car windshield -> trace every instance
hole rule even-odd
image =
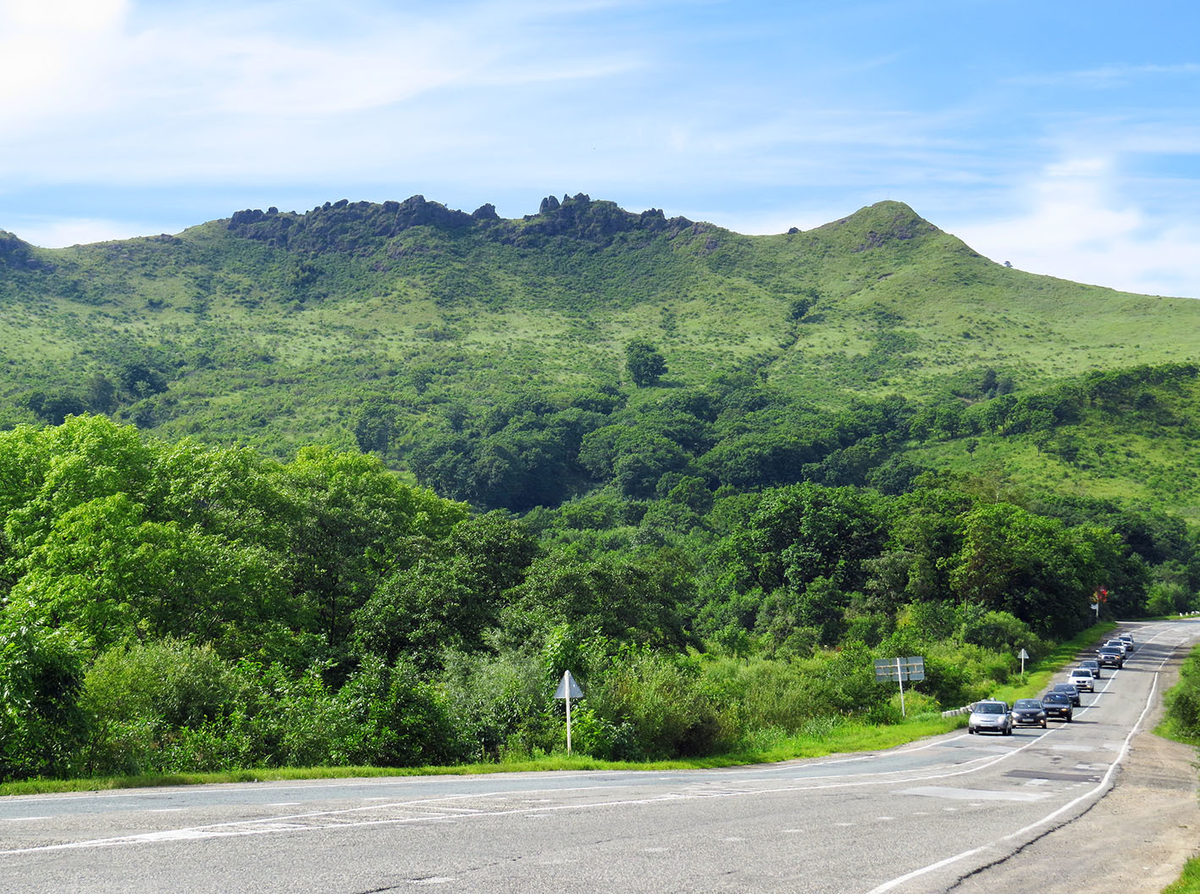
[[[1015,708],[1019,709],[1024,708],[1038,708],[1041,706],[1039,701],[1032,699],[1020,699],[1015,704]]]
[[[1061,693],[1050,693],[1044,698],[1044,702],[1048,703],[1063,704],[1067,703],[1069,700],[1067,696]]]
[[[1006,712],[1006,705],[997,702],[991,703],[976,704],[975,711],[982,714],[1000,714]]]
[[[1071,675],[1073,677],[1091,677],[1092,675],[1091,671],[1087,669],[1078,669],[1073,671]]]
[[[1075,690],[1074,684],[1064,683],[1062,684],[1056,684],[1054,688],[1054,692],[1064,693],[1068,693]]]

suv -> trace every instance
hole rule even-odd
[[[1128,655],[1132,650],[1131,646],[1119,638],[1114,638],[1106,642],[1104,646],[1120,649],[1123,655]]]
[[[1102,666],[1110,666],[1118,668],[1123,667],[1125,658],[1123,650],[1116,647],[1104,646],[1097,650],[1097,659]]]
[[[975,703],[972,707],[968,722],[968,734],[974,734],[986,731],[997,732],[1007,736],[1012,734],[1012,717],[1007,703],[1002,701],[988,700]]]
[[[1132,634],[1120,634],[1117,638],[1126,645],[1129,652],[1135,652],[1136,648]]]
[[[1094,676],[1090,670],[1086,668],[1081,667],[1073,670],[1070,675],[1067,682],[1080,691],[1094,692]]]

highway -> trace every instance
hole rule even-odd
[[[1172,670],[1200,636],[1200,622],[1126,624],[1140,645],[1123,670],[1106,672],[1071,724],[1051,722],[1049,729],[1017,729],[1011,737],[968,736],[964,730],[883,752],[719,770],[561,773],[307,781],[0,798],[0,890],[7,892],[388,892],[430,888],[447,892],[694,892],[936,892],[1003,877],[1008,890],[1022,890],[1013,879],[1028,878],[1028,890],[1044,891],[1044,843],[1081,834],[1113,852],[1129,845],[1096,807],[1118,789],[1135,740],[1153,718]],[[1195,772],[1178,783],[1194,802]],[[1075,890],[1095,889],[1078,878]]]

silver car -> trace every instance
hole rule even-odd
[[[974,734],[984,732],[997,732],[1007,736],[1012,734],[1012,717],[1009,706],[1006,702],[994,700],[988,700],[975,703],[972,707],[968,723],[968,734]]]

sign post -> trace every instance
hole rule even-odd
[[[1025,663],[1029,656],[1026,650],[1022,648],[1019,653],[1019,657],[1021,661],[1021,672],[1023,678],[1025,674]]]
[[[874,662],[876,680],[880,682],[899,682],[899,687],[902,712],[902,717],[906,717],[903,682],[907,680],[914,682],[925,679],[924,659],[920,655],[911,657],[898,657],[894,659],[881,659]]]
[[[582,698],[584,693],[568,669],[564,674],[553,696],[557,699],[564,699],[566,703],[566,721],[567,751],[568,757],[572,752],[571,737],[571,699],[576,698]]]

